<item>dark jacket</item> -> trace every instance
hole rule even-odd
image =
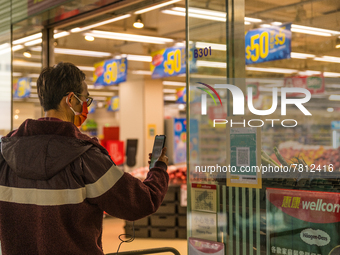
[[[38,120],[26,120],[19,128],[1,139],[0,168],[0,240],[3,255],[14,254],[81,254],[102,255],[102,234],[103,210],[113,216],[123,219],[133,221],[154,213],[160,205],[167,191],[169,178],[166,171],[167,167],[164,162],[157,161],[155,167],[149,171],[146,180],[142,182],[117,168],[104,148],[97,141],[80,132],[72,123],[50,118],[43,118]]]

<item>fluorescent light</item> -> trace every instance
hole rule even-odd
[[[262,22],[262,20],[260,19],[255,18],[245,17],[244,20],[249,22],[256,23]]]
[[[333,112],[334,110],[334,108],[327,108],[328,113],[329,112]]]
[[[340,63],[340,58],[338,57],[326,56],[325,56],[321,57],[322,58],[318,57],[314,58],[315,61],[320,61],[329,62]]]
[[[22,76],[22,73],[18,72],[14,72],[12,73],[13,77],[18,77]]]
[[[323,76],[326,77],[340,77],[340,73],[330,72],[323,72]]]
[[[160,12],[171,15],[182,16],[184,17],[186,15],[185,12],[181,12],[170,10],[163,10]]]
[[[153,10],[158,9],[165,6],[181,1],[182,0],[171,0],[173,1],[169,1],[161,4],[156,5],[146,8],[143,9],[135,12],[134,14],[140,14]]]
[[[324,36],[328,36],[340,34],[340,31],[331,30],[318,28],[306,26],[296,25],[297,24],[292,24],[291,27],[293,29],[304,30],[306,34],[308,32],[306,31],[319,32],[322,34],[322,33],[325,34]],[[329,35],[325,35],[327,34],[329,34]]]
[[[178,91],[175,89],[163,89],[163,93],[175,93]]]
[[[141,75],[150,75],[153,73],[151,71],[141,70],[134,70],[133,69],[132,74]]]
[[[261,24],[260,27],[265,27],[263,28],[270,27],[272,26],[269,24]]]
[[[224,12],[224,17],[221,17],[222,12],[221,12],[202,10],[197,11],[197,8],[189,8],[189,17],[203,19],[217,21],[226,22],[226,15]],[[162,13],[173,15],[181,16],[185,16],[185,8],[179,7],[175,7],[171,9],[173,10],[163,10]],[[213,12],[218,14],[216,15],[214,15],[210,13]],[[199,13],[201,12],[206,12],[205,14]],[[195,9],[194,11],[192,10]]]
[[[26,77],[35,78],[39,78],[40,74],[37,74],[31,73],[25,76],[28,76]]]
[[[150,62],[152,61],[152,57],[150,56],[136,55],[132,55],[128,54],[127,56],[127,60],[132,61]]]
[[[274,26],[278,26],[282,25],[282,22],[272,22],[271,24]]]
[[[131,34],[119,33],[103,31],[94,30],[89,33],[84,34],[89,35],[94,37],[110,39],[117,40],[129,41],[144,42],[158,44],[163,44],[173,42],[174,40],[169,38],[155,37],[151,36],[135,35]]]
[[[199,67],[204,67],[221,68],[226,68],[227,64],[223,62],[219,62],[207,61],[199,60],[196,62],[196,66]]]
[[[42,64],[37,62],[28,62],[24,61],[14,60],[13,63],[14,66],[21,66],[32,67],[36,67],[41,68],[42,66]]]
[[[95,38],[92,36],[88,36],[90,35],[86,36],[85,35],[85,40],[89,41],[91,41],[89,42],[94,41]]]
[[[58,54],[75,55],[80,56],[97,57],[108,57],[112,55],[111,53],[107,52],[92,51],[86,50],[69,49],[63,48],[56,48],[55,47],[54,52]]]
[[[56,39],[67,36],[71,33],[70,32],[64,31],[63,32],[57,33],[53,35],[54,39]]]
[[[247,21],[244,21],[244,25],[250,25],[251,23]]]
[[[80,70],[87,71],[95,71],[95,68],[90,66],[77,66]]]
[[[305,70],[306,71],[302,71],[298,72],[299,75],[304,76],[321,75],[320,74],[322,73],[319,71]]]
[[[273,68],[267,68],[251,67],[246,67],[246,70],[249,71],[257,71],[266,72],[281,73],[285,73],[289,74],[294,73],[299,71],[295,69]]]
[[[27,42],[35,39],[40,38],[42,37],[42,33],[36,33],[38,34],[34,34],[26,37],[21,38],[17,40],[14,40],[13,43],[14,45]]]
[[[80,28],[79,27],[72,29],[71,30],[72,33],[75,33],[90,29],[96,27],[111,23],[117,21],[124,19],[125,19],[131,16],[131,14],[127,14],[125,15],[124,15],[107,20],[97,23],[84,27]]]
[[[226,47],[228,47],[224,44],[220,44],[204,42],[196,42],[196,47],[199,48],[211,47],[212,50],[215,50],[226,51]]]
[[[28,42],[23,45],[27,46],[32,46],[37,44],[41,44],[42,43],[42,39],[40,39],[42,38],[38,39]]]
[[[334,101],[340,101],[340,95],[330,95],[329,98],[329,100]]]
[[[184,82],[168,81],[163,81],[162,83],[163,85],[172,86],[182,86],[180,87],[186,86],[186,83]]]
[[[92,91],[91,94],[91,96],[104,96],[111,97],[115,95],[115,93],[113,92],[104,92],[96,91]]]
[[[24,46],[20,45],[15,45],[17,46],[13,46],[12,49],[13,52],[24,48]]]
[[[291,58],[305,59],[308,58],[313,58],[316,56],[313,54],[309,54],[303,53],[291,52]]]
[[[163,97],[164,101],[176,101],[177,100],[177,96],[175,95],[168,95]]]
[[[292,32],[301,33],[313,35],[317,35],[322,36],[329,37],[332,35],[329,33],[319,32],[308,30],[299,29],[295,28],[292,27],[291,30]]]

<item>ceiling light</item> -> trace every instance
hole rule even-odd
[[[31,58],[32,56],[31,52],[30,51],[26,51],[22,54],[27,58]]]
[[[84,34],[99,38],[103,38],[116,40],[131,41],[141,42],[159,44],[163,44],[172,42],[175,40],[168,38],[156,37],[150,36],[136,35],[132,34],[118,33],[103,31],[94,30],[89,33]]]
[[[0,50],[5,48],[9,48],[10,47],[10,43],[5,43],[0,45]]]
[[[308,58],[313,58],[316,56],[313,54],[309,54],[303,53],[291,52],[291,58],[305,59]]]
[[[217,21],[226,22],[225,14],[224,17],[214,16],[212,16],[207,13],[204,15],[200,13],[198,13],[192,12],[190,9],[189,7],[189,17],[196,18],[204,19],[209,20]],[[179,7],[174,7],[173,10],[163,10],[162,13],[173,15],[181,16],[185,16],[185,8]],[[184,9],[183,11],[179,9]]]
[[[196,48],[200,48],[211,47],[212,50],[215,50],[226,51],[226,46],[227,48],[226,44],[220,44],[204,42],[196,42]]]
[[[131,16],[131,14],[128,14],[124,15],[107,20],[97,23],[84,27],[80,28],[79,27],[69,30],[73,33],[75,33],[91,29],[92,28],[100,26],[107,24],[124,19],[125,19]]]
[[[22,76],[22,73],[18,72],[14,72],[12,73],[13,77],[18,77]]]
[[[321,75],[320,74],[322,73],[319,71],[305,70],[306,71],[302,71],[298,72],[299,75],[304,76]]]
[[[218,62],[208,61],[198,60],[196,63],[197,67],[204,67],[221,68],[226,68],[227,64],[223,62]]]
[[[135,12],[135,14],[140,14],[153,10],[158,9],[165,6],[181,1],[182,0],[173,0],[171,1],[170,1],[160,4],[145,8],[141,10]]]
[[[282,25],[282,22],[272,22],[271,24],[274,26],[278,26]]]
[[[175,89],[163,89],[163,93],[175,93],[178,91]]]
[[[319,32],[308,30],[293,28],[292,26],[291,30],[292,32],[301,33],[315,35],[324,36],[328,37],[332,35],[329,33]]]
[[[138,15],[135,22],[133,23],[133,27],[138,28],[139,29],[144,27],[144,24],[143,23],[140,15]]]
[[[245,17],[244,20],[249,22],[256,23],[262,22],[262,20],[260,19],[255,18]]]
[[[321,57],[318,57],[314,58],[315,61],[320,61],[329,62],[340,63],[340,58],[338,57],[328,56],[324,56],[320,58]]]
[[[93,36],[87,35],[86,37],[85,35],[85,40],[89,41],[91,41],[89,42],[94,41],[95,38]]]
[[[186,83],[184,82],[168,81],[163,81],[162,83],[163,85],[172,86],[182,86],[180,87],[186,86]]]
[[[334,112],[334,108],[327,108],[327,111],[330,112]]]
[[[249,71],[255,71],[266,72],[281,73],[285,73],[289,74],[293,73],[298,72],[298,70],[292,69],[276,68],[267,68],[251,67],[246,67],[246,70]]]
[[[41,44],[42,43],[42,39],[37,39],[32,41],[31,41],[24,44],[26,46],[32,46],[37,44]]]
[[[54,52],[58,54],[75,55],[80,56],[97,57],[108,57],[112,55],[111,53],[107,52],[92,51],[86,50],[69,49],[61,48],[56,48],[55,47]]]
[[[42,66],[42,64],[37,62],[30,62],[24,61],[14,60],[13,63],[14,66],[21,66],[32,67],[36,67],[41,68]]]
[[[340,101],[340,95],[330,95],[329,98],[329,100],[334,101]]]
[[[326,77],[340,77],[340,73],[330,72],[323,72],[323,76]]]
[[[175,95],[168,95],[163,97],[164,101],[176,101],[177,100],[177,96]]]
[[[53,36],[55,40],[56,39],[67,36],[71,33],[70,32],[64,31],[63,32],[57,33],[56,32]]]
[[[136,55],[132,55],[128,54],[127,56],[127,60],[132,61],[150,62],[152,61],[152,57],[150,56]]]
[[[87,71],[95,71],[95,68],[90,66],[77,66],[80,70]]]
[[[12,49],[13,52],[24,48],[24,46],[20,45],[15,45],[17,46],[13,46]]]
[[[328,36],[340,34],[340,31],[331,30],[318,28],[306,26],[296,25],[297,24],[292,24],[291,27],[295,29],[302,30],[304,30],[307,34],[307,31],[318,32],[325,34],[329,34],[330,35],[325,35],[323,36]]]
[[[15,114],[14,119],[18,119],[19,117],[20,116],[16,115]]]
[[[185,104],[179,104],[178,107],[179,110],[184,110],[185,108]]]
[[[267,28],[272,26],[269,24],[261,24],[260,27]]]
[[[40,38],[42,37],[42,33],[36,33],[38,34],[34,34],[26,37],[21,38],[17,40],[14,40],[13,43],[14,45],[27,42],[35,39]]]
[[[247,21],[244,21],[244,25],[250,25],[251,23]]]
[[[153,73],[151,71],[141,70],[134,70],[133,69],[132,74],[141,75],[150,75]]]

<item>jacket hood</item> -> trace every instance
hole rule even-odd
[[[60,135],[38,135],[40,136],[8,137],[3,137],[1,144],[1,151],[3,158],[14,172],[21,178],[40,180],[45,180],[49,179],[65,168],[69,164],[84,153],[94,145],[76,138],[59,136]]]
[[[104,154],[109,156],[107,150],[99,144],[98,140],[90,137],[80,132],[78,128],[72,123],[63,121],[55,118],[41,118],[37,120],[28,119],[22,123],[18,129],[11,132],[5,137],[1,137],[0,150],[0,167],[4,160],[9,166],[19,177],[28,179],[45,180],[51,178],[85,152],[93,146],[99,148]]]

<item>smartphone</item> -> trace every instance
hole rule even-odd
[[[155,163],[161,154],[161,152],[165,144],[166,136],[164,135],[156,135],[154,142],[153,150],[152,153],[151,162],[149,168],[150,169],[154,167]]]

